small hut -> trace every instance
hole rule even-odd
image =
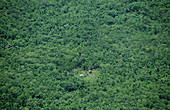
[[[92,70],[88,70],[88,74],[92,74]]]
[[[84,77],[84,74],[81,74],[78,76],[83,77]]]

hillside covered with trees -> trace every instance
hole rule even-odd
[[[170,66],[170,0],[1,0],[0,3],[0,109],[3,110],[125,110],[147,110],[151,109],[156,110],[166,110],[170,109],[170,76],[169,72]]]

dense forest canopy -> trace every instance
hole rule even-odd
[[[145,110],[152,109],[159,109],[161,110],[170,109],[170,91],[169,87],[170,81],[169,69],[170,65],[170,0],[1,0],[0,3],[0,89],[0,109],[5,110],[40,110],[81,110],[119,110],[128,109],[132,110],[137,109]]]

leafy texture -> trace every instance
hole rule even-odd
[[[82,109],[86,110],[108,110],[112,109],[116,110],[129,109],[170,109],[169,102],[169,92],[170,41],[169,25],[170,17],[170,2],[166,0],[79,0],[1,0],[0,5],[0,83],[0,109],[26,110],[33,109],[58,110],[56,109],[67,110],[78,110]]]

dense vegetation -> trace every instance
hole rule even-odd
[[[170,0],[1,0],[0,3],[0,88],[0,109],[26,110],[33,109],[37,110],[41,109],[50,110],[64,109],[69,110],[100,110],[104,109],[107,110],[114,109],[118,110],[127,109],[158,109],[162,110],[166,109],[170,109],[169,99],[170,89],[169,91],[170,78],[169,74],[170,60]],[[88,74],[88,70],[92,70],[92,74]],[[85,75],[82,77],[78,76],[81,74]]]

